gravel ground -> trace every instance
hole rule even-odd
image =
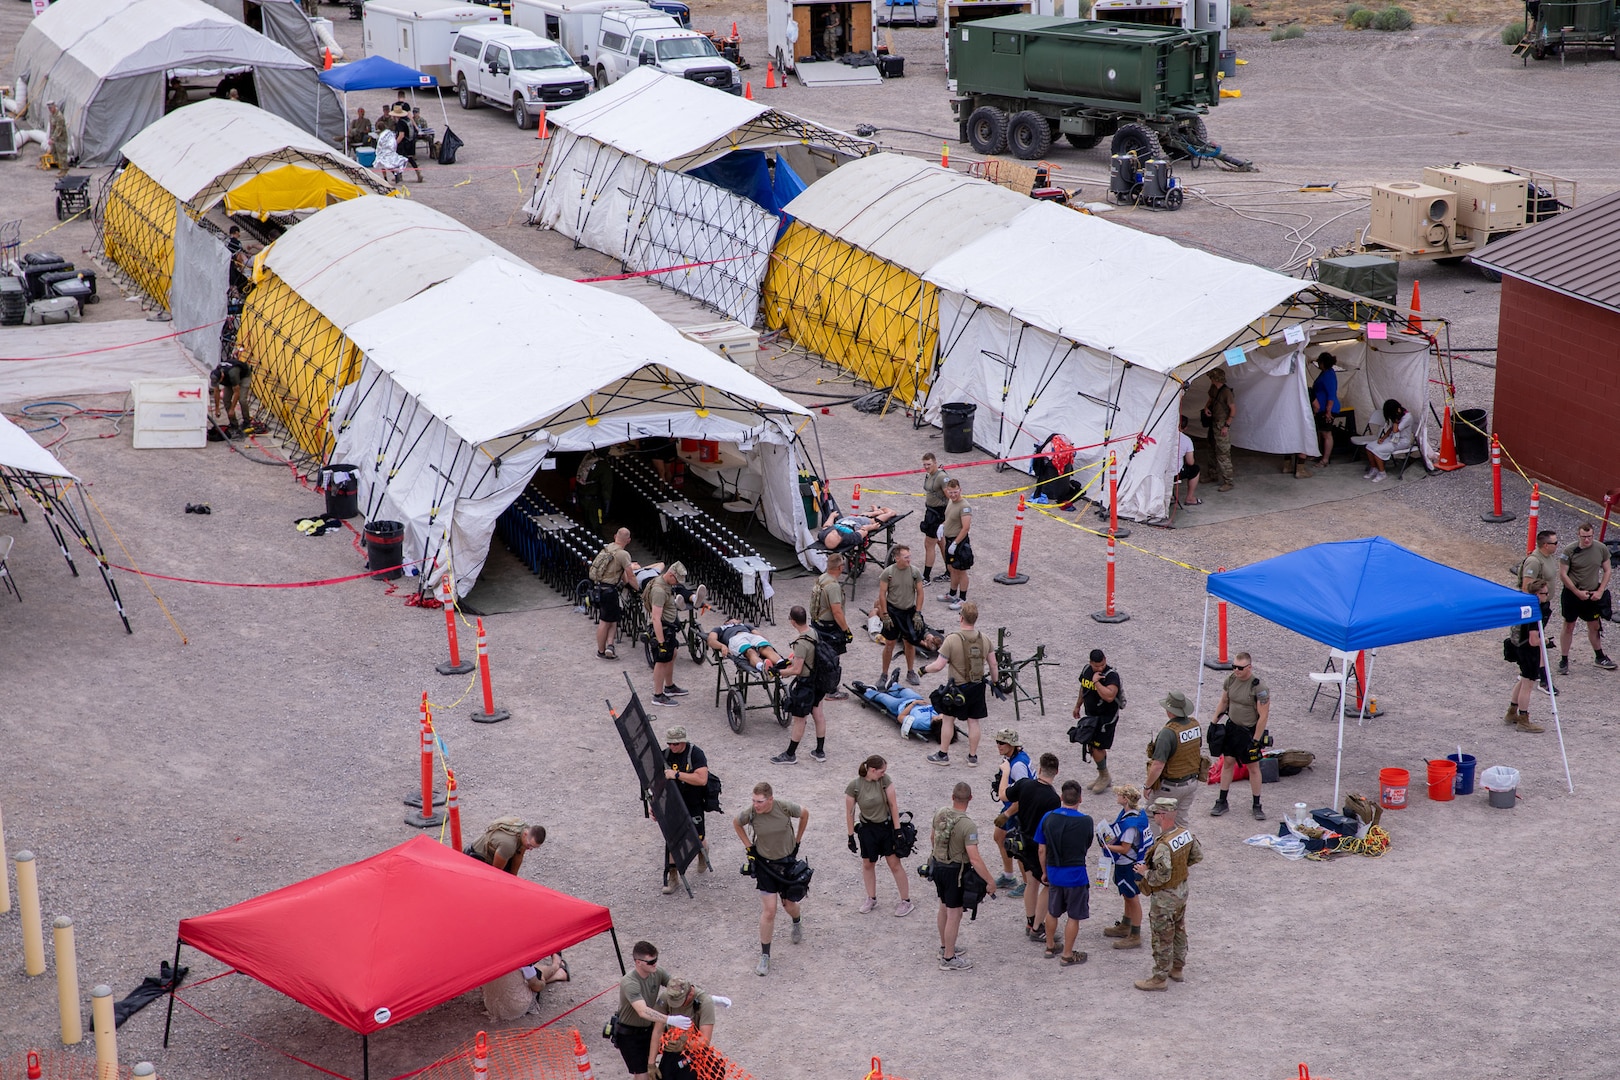
[[[1612,964],[1578,928],[1603,926],[1617,880],[1606,859],[1614,797],[1602,788],[1593,750],[1614,733],[1614,676],[1578,662],[1558,701],[1580,803],[1566,793],[1555,735],[1523,735],[1499,721],[1511,673],[1486,633],[1384,649],[1373,685],[1386,716],[1345,732],[1344,789],[1372,793],[1380,767],[1408,768],[1411,807],[1385,816],[1395,844],[1383,859],[1294,864],[1240,842],[1265,828],[1292,802],[1331,800],[1335,726],[1307,707],[1323,649],[1242,612],[1232,612],[1232,647],[1252,650],[1275,692],[1272,726],[1281,742],[1318,756],[1313,770],[1266,792],[1270,823],[1194,810],[1209,859],[1194,872],[1188,981],[1153,999],[1130,987],[1149,967],[1146,950],[1114,957],[1099,932],[1118,912],[1103,889],[1080,939],[1091,960],[1075,972],[1041,961],[1020,938],[1016,901],[998,900],[965,930],[971,973],[937,971],[931,890],[911,879],[918,909],[908,920],[884,915],[894,886],[885,876],[878,915],[859,916],[860,877],[839,836],[844,785],[867,753],[890,757],[902,805],[924,819],[968,778],[982,826],[989,770],[923,768],[927,748],[853,703],[833,704],[826,764],[771,766],[784,739],[768,719],[740,737],[706,694],[713,673],[680,660],[684,707],[654,719],[679,719],[725,778],[729,811],[757,779],[813,811],[805,851],[819,873],[806,907],[807,943],[795,949],[781,932],[770,979],[752,975],[757,905],[719,818],[710,820],[720,873],[695,879],[697,899],[657,894],[659,839],[643,818],[604,700],[625,700],[622,669],[644,693],[639,659],[607,666],[590,655],[587,624],[550,593],[533,609],[488,619],[498,702],[514,719],[488,728],[470,723],[460,680],[443,679],[431,667],[443,657],[442,619],[402,606],[400,593],[378,582],[324,588],[224,589],[154,581],[150,592],[131,573],[118,575],[136,632],[126,637],[94,575],[71,578],[32,515],[11,562],[27,602],[4,600],[7,849],[39,854],[46,918],[71,913],[79,924],[80,978],[123,994],[169,954],[179,918],[211,910],[363,857],[412,836],[399,796],[414,782],[415,702],[425,688],[464,785],[468,829],[513,812],[547,823],[553,835],[525,876],[612,906],[622,942],[657,941],[670,970],[734,998],[716,1040],[750,1073],[773,1080],[864,1076],[874,1055],[894,1074],[917,1078],[1107,1076],[1292,1076],[1307,1061],[1316,1076],[1593,1077],[1608,1074],[1615,1050]],[[1593,132],[1608,111],[1615,68],[1520,66],[1483,30],[1373,37],[1318,32],[1275,46],[1259,35],[1234,35],[1252,60],[1211,127],[1260,163],[1258,176],[1190,176],[1211,194],[1266,190],[1305,205],[1317,224],[1350,205],[1337,196],[1292,197],[1280,190],[1319,178],[1357,187],[1459,157],[1548,167],[1581,180],[1583,195],[1620,188],[1620,164]],[[1204,568],[1242,564],[1319,541],[1379,533],[1441,560],[1500,581],[1523,541],[1522,520],[1488,527],[1477,519],[1488,508],[1488,474],[1472,469],[1389,485],[1349,500],[1173,532],[1139,529],[1119,555],[1120,605],[1131,619],[1101,627],[1086,616],[1104,606],[1102,542],[1041,515],[1030,515],[1020,565],[1033,581],[1019,590],[987,583],[1010,544],[1011,504],[979,503],[977,582],[983,628],[1008,627],[1015,655],[1044,642],[1063,666],[1047,672],[1044,715],[1026,709],[1017,723],[1030,750],[1064,758],[1063,775],[1090,779],[1063,737],[1076,672],[1087,648],[1103,646],[1125,674],[1131,702],[1116,742],[1116,778],[1136,780],[1159,696],[1195,689]],[[222,448],[138,454],[106,427],[77,427],[62,452],[104,514],[111,559],[149,571],[229,583],[324,580],[360,569],[347,534],[307,539],[291,521],[320,507],[283,469],[263,466]],[[161,1050],[162,1009],[148,1008],[120,1031],[125,1061],[151,1059],[173,1080],[258,1080],[309,1075],[277,1049],[359,1076],[358,1042],[322,1019],[246,979],[222,979],[190,995],[219,1027],[183,1010]],[[467,143],[463,165],[430,169],[411,195],[453,214],[542,267],[586,277],[614,264],[516,223],[535,148],[501,113],[451,111]],[[869,92],[786,89],[767,100],[847,128],[864,121],[929,131],[906,144],[923,153],[949,130],[934,37],[917,30],[896,33],[909,76]],[[838,409],[816,419],[826,476],[905,468],[938,438],[897,416],[878,418]],[[1130,223],[1272,266],[1295,252],[1282,230],[1197,201],[1176,215],[1126,215]],[[24,979],[15,916],[0,918],[0,1056],[55,1040],[54,990],[47,979]],[[424,1064],[489,1024],[468,995],[380,1034],[372,1043],[374,1075],[391,1076]],[[1520,803],[1511,813],[1487,808],[1483,795],[1438,804],[1424,799],[1423,759],[1462,747],[1482,765],[1511,764],[1524,772]],[[1493,346],[1497,288],[1464,269],[1424,268],[1424,309],[1451,321],[1454,344]],[[31,151],[0,167],[26,239],[56,223]],[[547,1016],[584,1002],[618,976],[605,941],[570,950],[575,982],[548,993]],[[765,372],[803,401],[842,388],[804,359],[767,361]],[[1487,367],[1456,366],[1457,401],[1489,408]],[[737,20],[759,41],[758,14],[727,5],[699,5],[698,23]],[[425,930],[480,916],[421,898]],[[82,221],[33,246],[93,247]],[[1102,173],[1100,155],[1066,154],[1064,178]],[[857,644],[846,675],[876,675],[876,647]],[[778,606],[805,601],[809,582],[780,580]],[[113,295],[90,311],[96,319],[137,313]],[[972,491],[1008,482],[986,468],[965,470]],[[1323,246],[1349,238],[1355,214],[1322,229]],[[23,5],[0,8],[0,36],[20,31]],[[619,1074],[607,1045],[588,1040],[601,1075]],[[593,1004],[568,1020],[590,1033],[607,1015]],[[1568,532],[1574,514],[1556,503],[1545,519]],[[337,22],[344,44],[357,43],[359,23]],[[214,513],[186,516],[184,502],[211,502]],[[1085,809],[1111,816],[1112,806],[1088,794]],[[1524,484],[1509,479],[1508,498],[1525,505]],[[191,955],[196,976],[220,966]],[[873,584],[862,582],[856,604],[870,604]]]

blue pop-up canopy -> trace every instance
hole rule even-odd
[[[1518,625],[1539,619],[1539,603],[1530,595],[1433,561],[1380,537],[1315,545],[1238,569],[1211,574],[1206,582],[1208,595],[1231,603],[1307,637],[1348,653],[1431,638]],[[1339,756],[1342,761],[1344,686],[1340,683]],[[1554,701],[1552,711],[1562,753],[1562,736]],[[1338,767],[1336,763],[1334,804],[1338,803]],[[1570,779],[1565,755],[1566,781]]]
[[[320,73],[320,81],[344,92],[363,90],[417,88],[433,88],[438,86],[437,78],[378,55],[374,55],[358,61],[336,66]]]

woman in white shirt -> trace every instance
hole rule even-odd
[[[1415,443],[1416,417],[1393,399],[1387,399],[1383,406],[1383,413],[1386,423],[1375,441],[1365,446],[1368,465],[1364,478],[1376,483],[1386,478],[1385,463],[1395,454],[1408,450]]]

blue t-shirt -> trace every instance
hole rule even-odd
[[[1315,411],[1331,416],[1338,413],[1339,405],[1336,370],[1329,369],[1319,373],[1312,386],[1312,398]]]
[[[1056,887],[1075,887],[1089,885],[1089,877],[1085,861],[1093,836],[1093,826],[1090,817],[1079,810],[1061,807],[1046,814],[1036,829],[1035,842],[1039,845],[1047,845],[1046,877],[1049,885]],[[1073,818],[1077,821],[1054,821],[1054,818]]]

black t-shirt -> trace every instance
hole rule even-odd
[[[1087,854],[1094,838],[1094,823],[1089,815],[1081,813],[1076,816],[1061,814],[1046,819],[1042,827],[1042,833],[1045,841],[1048,867],[1073,867],[1085,865]]]
[[[666,764],[681,773],[691,773],[708,766],[706,756],[699,746],[689,743],[684,753],[678,755],[665,748],[664,755]],[[677,781],[682,798],[690,813],[694,815],[702,813],[705,800],[706,786]]]
[[[1049,811],[1056,809],[1061,805],[1061,798],[1054,786],[1048,783],[1043,783],[1033,777],[1026,777],[1015,782],[1011,787],[1007,799],[1018,804],[1017,816],[1020,829],[1024,836],[1032,839],[1041,820]]]
[[[1080,678],[1082,690],[1083,715],[1094,715],[1106,722],[1116,720],[1119,709],[1117,693],[1114,700],[1105,702],[1095,690],[1094,685],[1112,686],[1118,688],[1121,684],[1117,671],[1110,666],[1106,667],[1101,675],[1097,675],[1089,666]]]

